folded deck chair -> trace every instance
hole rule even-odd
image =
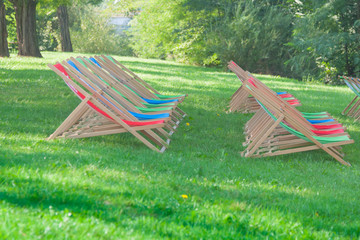
[[[84,76],[91,80],[94,84],[108,94],[112,96],[117,102],[128,110],[132,115],[140,120],[145,119],[155,119],[167,117],[171,116],[172,120],[167,123],[175,129],[180,122],[174,115],[170,115],[173,111],[169,110],[147,113],[142,113],[136,108],[135,104],[139,101],[134,94],[121,84],[117,82],[110,76],[104,72],[98,67],[86,62],[83,63],[89,68],[84,67],[83,65],[73,58],[67,60],[67,62],[70,66],[76,70],[79,75]],[[113,85],[114,81],[116,85]]]
[[[48,139],[53,139],[58,137],[75,138],[80,138],[128,132],[137,138],[151,149],[161,153],[165,151],[170,142],[169,133],[164,129],[167,119],[155,120],[138,120],[122,107],[115,103],[111,97],[87,82],[86,80],[79,78],[75,72],[64,66],[64,61],[63,64],[57,63],[54,65],[49,64],[48,67],[61,77],[69,87],[82,101],[69,116]]]
[[[165,102],[170,102],[168,105],[175,101],[181,103],[186,95],[179,95],[179,97],[171,96],[175,98],[170,98],[160,99],[158,96],[148,89],[133,77],[126,72],[116,63],[121,64],[109,56],[108,57],[102,56],[96,56],[93,58],[89,58],[112,74],[116,78],[120,81],[122,81],[139,96],[145,101],[146,101],[145,106],[152,107],[157,104],[161,104]],[[177,108],[175,109],[184,116],[186,115],[181,109]]]
[[[63,64],[73,71],[73,72],[77,74],[80,79],[84,76],[89,80],[88,84],[93,84],[93,87],[100,89],[105,93],[111,96],[115,103],[125,108],[128,112],[130,114],[138,120],[153,120],[170,117],[169,111],[163,111],[159,114],[156,113],[146,114],[135,112],[133,112],[137,110],[132,104],[132,103],[123,98],[122,95],[117,94],[109,85],[104,84],[103,79],[99,76],[94,74],[87,69],[82,67],[80,63],[75,63],[76,61],[75,60],[71,61],[63,62]],[[177,127],[180,121],[175,122],[170,119],[165,123],[165,128],[173,130],[171,131],[171,135]],[[131,99],[130,95],[127,96]],[[105,75],[101,77],[106,77]],[[126,91],[126,89],[122,89]]]
[[[175,103],[171,103],[155,104],[147,104],[147,102],[143,102],[143,105],[144,103],[145,107],[134,106],[142,112],[146,113],[163,111],[170,110],[174,109],[176,104]],[[86,63],[84,62],[86,61],[90,64],[94,65],[95,64],[103,70],[104,70],[101,66],[94,58],[78,57],[75,59],[84,66],[87,67]],[[124,86],[128,87],[132,92],[132,89],[126,85]],[[122,94],[115,89],[113,90],[117,91],[120,94]]]
[[[133,77],[136,76],[140,79],[140,78],[113,58],[109,56],[105,57],[106,56],[96,56],[89,59],[100,67],[104,67],[109,70],[118,77],[119,77],[123,80],[125,80],[127,84],[129,84],[135,93],[144,98],[148,101],[155,103],[155,104],[164,102],[168,102],[177,101],[182,102],[187,95],[168,96],[160,95],[164,97],[160,98],[146,87],[143,83],[147,84],[145,81],[140,82]],[[134,75],[130,75],[129,73],[130,72]]]
[[[258,111],[261,107],[257,102],[255,98],[252,96],[247,95],[247,92],[241,87],[232,95],[228,109],[228,112],[252,113],[254,113]],[[285,100],[289,102],[289,104],[293,105],[296,107],[301,106],[301,102],[292,95],[287,92],[277,92],[277,94]]]
[[[126,91],[131,91],[131,94],[135,95],[140,101],[143,100],[132,88],[133,86],[128,84],[127,82],[120,79],[120,80],[116,78],[116,77],[111,71],[107,71],[107,69],[102,67],[95,59],[91,58],[90,59],[78,57],[77,60],[85,66],[89,68],[89,67],[94,71],[99,71],[106,75],[112,79],[112,81],[111,85],[115,84],[122,84],[120,85],[127,87]],[[178,103],[178,101],[170,100],[165,101],[166,104],[167,102],[166,106],[162,107],[163,104],[150,104],[154,106],[150,107],[143,102],[142,102],[141,106],[136,105],[136,102],[134,102],[135,107],[141,112],[145,113],[158,112],[162,110],[173,110],[171,111],[170,111],[173,115],[175,117],[180,121],[184,118],[183,117],[182,113],[178,113],[177,111],[173,111],[176,107]],[[172,101],[171,105],[168,105],[169,101]],[[119,94],[123,94],[122,93],[118,91],[115,89]],[[109,85],[110,84],[105,81],[105,83]]]
[[[303,117],[307,119],[310,123],[319,124],[325,124],[329,125],[335,123],[335,121],[328,113],[324,112],[314,113],[310,113],[302,112]],[[261,118],[265,115],[267,115],[256,101],[256,105],[261,108],[256,112],[256,113],[245,126],[245,129],[244,134],[246,134],[248,139],[250,140],[252,129],[264,122],[266,118]],[[298,100],[289,99],[290,95],[285,92],[278,92],[275,94],[288,102],[288,103],[294,107],[296,107],[300,105]],[[234,68],[241,72],[242,71],[243,71],[236,63],[232,62],[229,64],[230,68]],[[249,99],[248,94],[245,89],[240,88],[243,93],[241,95],[246,97]],[[244,73],[249,77],[253,76],[248,72]],[[237,77],[242,81],[240,76]],[[257,100],[255,98],[251,97],[252,99]]]
[[[333,119],[329,118],[327,123],[313,123],[304,117],[302,113],[285,101],[261,82],[241,69],[237,68],[230,62],[228,67],[243,81],[244,88],[248,90],[248,93],[255,97],[259,104],[268,116],[270,120],[266,120],[259,125],[256,133],[252,140],[243,153],[245,157],[258,156],[272,156],[312,150],[318,149],[322,149],[344,165],[350,166],[350,163],[343,160],[343,154],[339,152],[342,145],[349,144],[354,142],[344,130],[344,128]],[[285,130],[281,133],[276,132],[280,127]]]
[[[241,85],[238,90],[233,94],[230,101],[228,113],[229,112],[254,113],[257,112],[261,107],[253,96],[249,96],[246,90],[245,91]],[[277,92],[277,94],[292,105],[296,107],[301,106],[301,102],[297,99],[292,95],[287,92]],[[235,62],[231,62],[234,66],[239,67]]]
[[[308,120],[311,124],[332,124],[336,121],[329,115],[331,114],[324,112],[315,113],[311,113],[301,112],[302,116]],[[246,78],[252,77],[254,78],[249,72],[245,72],[237,65],[233,63],[228,66],[230,69],[234,69],[245,74],[243,75],[245,76],[239,75],[238,76],[240,80],[241,78],[243,82]],[[254,115],[253,119],[252,119],[247,123],[249,123],[254,119],[256,119],[260,118],[256,115],[261,114],[261,112]],[[287,101],[290,105],[294,106],[294,105],[290,103]],[[267,87],[265,84],[264,86],[267,88]],[[282,98],[283,100],[285,99],[283,98]]]
[[[118,68],[122,70],[124,74],[126,74],[129,78],[129,80],[136,82],[140,85],[141,85],[147,89],[148,89],[148,92],[149,96],[155,99],[184,99],[187,95],[188,94],[183,94],[179,95],[169,96],[161,94],[150,85],[142,79],[137,75],[123,65],[114,58],[110,56],[106,56],[102,55],[99,57],[98,55],[97,59],[101,59],[105,61],[106,62],[110,63],[107,59],[111,61],[113,64],[117,65]]]
[[[153,104],[160,103],[164,101],[168,101],[175,100],[179,101],[181,103],[187,95],[167,96],[171,98],[168,98],[164,95],[162,95],[152,87],[139,77],[115,59],[109,56],[94,56],[95,59],[101,66],[105,68],[118,79],[120,79],[133,86],[133,90],[137,92],[142,98],[146,100],[148,104]],[[185,116],[187,114],[177,106],[175,110]]]
[[[340,79],[344,80],[345,84],[355,93],[355,97],[352,100],[346,107],[342,112],[342,115],[346,115],[355,118],[355,122],[356,121],[360,120],[360,79],[356,78],[349,77],[345,76],[339,76]]]
[[[98,58],[98,60],[92,58],[88,59],[79,57],[78,59],[81,59],[82,63],[87,64],[87,67],[89,67],[89,63],[92,63],[92,67],[95,67],[97,71],[107,72],[105,73],[115,80],[113,84],[117,84],[115,82],[118,81],[118,83],[126,87],[128,91],[131,91],[131,94],[138,99],[141,104],[136,106],[140,111],[154,111],[163,106],[168,107],[173,107],[173,116],[176,116],[180,121],[186,116],[185,112],[180,109],[178,105],[183,99],[171,99],[162,100],[162,99],[156,100],[158,99],[149,99],[147,95],[140,95],[146,91],[139,90],[138,86],[134,86],[134,82],[138,84],[136,81],[128,81],[129,77],[125,77],[121,74],[119,74],[120,70],[118,70],[116,66],[108,66],[102,59]],[[134,102],[135,105],[139,103]],[[106,60],[112,63],[113,64],[110,60]],[[144,90],[148,91],[147,89]]]

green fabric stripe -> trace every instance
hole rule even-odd
[[[336,142],[346,141],[350,140],[348,136],[329,137],[314,136],[312,137],[321,143],[324,144]],[[300,138],[309,142],[313,142],[305,136],[300,132],[288,126],[282,122],[280,122],[280,124],[281,126],[292,134]],[[277,118],[262,104],[259,100],[258,102],[274,121],[277,121]],[[245,86],[250,89],[252,89],[247,85]]]
[[[116,64],[116,63],[112,57],[110,56],[105,56],[114,63]]]
[[[154,112],[168,110],[172,110],[172,109],[171,107],[161,108],[154,109],[150,108],[136,107],[138,109],[143,112]]]
[[[175,104],[173,103],[159,104],[161,105],[157,104],[145,103],[141,103],[144,105],[151,108],[155,108],[165,106],[175,106]]]
[[[313,115],[302,115],[304,118],[309,119],[317,119],[326,118],[329,116],[325,115],[321,115],[319,116]]]
[[[81,58],[76,58],[77,61],[81,63],[84,67],[87,67],[84,62]]]
[[[315,113],[301,112],[303,115],[324,115],[328,113],[326,112],[319,112]]]

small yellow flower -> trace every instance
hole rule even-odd
[[[220,114],[217,114],[217,116],[220,116]]]
[[[189,126],[190,126],[190,123],[187,122],[186,125]]]
[[[180,196],[184,199],[188,199],[188,195],[184,194]]]
[[[315,212],[315,214],[318,218],[319,217],[319,213],[317,212]]]

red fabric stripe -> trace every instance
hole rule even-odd
[[[344,133],[344,130],[342,129],[338,129],[336,130],[325,131],[317,130],[311,130],[312,132],[318,135],[327,135],[339,133]]]
[[[289,102],[290,106],[291,105],[301,104],[299,102]]]
[[[249,83],[253,85],[253,86],[257,88],[255,84],[254,83],[252,78],[249,78],[248,81]]]
[[[164,120],[153,121],[149,122],[136,122],[124,120],[122,118],[122,121],[130,126],[144,126],[148,125],[159,124],[164,123]],[[88,101],[87,104],[95,110],[104,116],[112,120],[114,120],[114,119],[102,110],[95,105],[95,104],[90,101]],[[70,79],[71,79],[67,72],[66,71],[61,64],[60,64],[53,65],[66,76]],[[74,88],[72,89],[76,90],[75,92],[81,99],[85,99],[85,96]]]
[[[342,125],[341,124],[325,125],[316,125],[312,124],[313,127],[317,129],[329,129],[338,128],[342,128]]]
[[[299,104],[301,103],[297,100],[295,101],[293,101],[289,100],[287,101],[290,105]]]
[[[282,98],[286,98],[293,97],[293,95],[289,94],[284,94],[280,95],[277,96],[280,96]]]
[[[70,78],[70,77],[64,68],[61,64],[55,64],[54,67],[55,67],[60,71],[66,76],[69,78]]]
[[[149,125],[160,124],[164,123],[164,120],[153,121],[149,122],[135,122],[131,121],[123,120],[122,121],[131,126],[144,126]]]

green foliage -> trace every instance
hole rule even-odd
[[[238,153],[245,148],[240,144],[244,138],[241,128],[253,115],[224,114],[230,97],[240,84],[235,75],[212,68],[195,67],[167,61],[122,57],[118,59],[161,92],[169,95],[186,93],[190,94],[181,105],[189,115],[173,135],[169,149],[163,154],[154,153],[130,134],[119,134],[81,139],[61,139],[49,141],[45,140],[65,119],[80,102],[62,80],[45,65],[71,57],[75,54],[42,52],[43,59],[13,57],[0,60],[0,239],[224,239],[358,239],[360,235],[360,200],[358,190],[360,186],[360,161],[359,157],[360,125],[352,119],[339,114],[355,95],[345,86],[332,86],[299,82],[289,79],[263,75],[257,76],[274,90],[291,92],[302,101],[301,111],[311,112],[328,111],[345,126],[356,143],[343,146],[345,158],[354,165],[350,168],[341,165],[321,150],[264,158],[245,159]]]
[[[179,5],[178,1],[155,0],[157,1],[148,1],[143,7],[141,13],[132,23],[131,36],[132,34],[133,48],[137,54],[144,57],[163,58],[163,60],[172,49],[174,40],[176,36],[175,32],[180,16],[175,14],[174,9],[178,9]],[[178,13],[181,12],[179,9]]]
[[[326,82],[337,83],[337,74],[354,75],[359,75],[360,71],[360,28],[359,24],[360,10],[360,2],[355,0],[345,1],[341,0],[327,1],[313,1],[307,1],[305,5],[298,6],[297,10],[299,15],[296,22],[293,39],[290,43],[294,50],[293,57],[288,63],[291,67],[296,77],[303,78],[309,75],[319,77]]]
[[[4,1],[6,10],[6,18],[8,37],[8,42],[10,45],[13,43],[17,42],[16,27],[15,10],[14,12],[13,6],[10,2],[6,1]],[[16,46],[11,46],[10,46],[12,48]]]
[[[137,14],[140,10],[143,5],[147,0],[123,0],[119,1],[109,0],[104,0],[102,6],[104,14],[105,13],[113,15],[117,15],[120,14],[124,16],[128,16],[131,17]]]
[[[265,1],[243,1],[238,4],[236,10],[220,23],[211,35],[209,39],[209,46],[217,53],[224,64],[232,59],[242,64],[242,66],[251,71],[258,72],[278,74],[286,74],[286,70],[283,63],[289,57],[288,52],[289,48],[285,45],[291,38],[291,25],[292,17],[280,4],[273,1],[268,3]]]
[[[356,0],[346,1],[342,0],[324,1],[311,0],[301,1],[294,0],[262,1],[240,0],[179,0],[175,1],[149,0],[144,5],[140,14],[134,18],[132,31],[134,49],[138,56],[160,58],[173,58],[179,61],[205,65],[211,65],[224,64],[231,59],[235,59],[248,69],[252,71],[288,75],[302,80],[319,79],[324,82],[338,84],[336,74],[356,75],[360,72],[360,3]]]
[[[84,10],[82,12],[78,11],[77,12],[77,8],[72,9],[70,14],[73,16],[77,15],[77,18],[73,18],[73,21],[76,22],[71,29],[71,32],[73,47],[75,51],[91,53],[105,53],[121,55],[132,55],[132,51],[129,45],[129,41],[127,35],[119,35],[115,33],[114,28],[108,21],[109,17],[95,12],[93,7],[87,7],[89,8],[80,7]]]
[[[44,4],[39,4],[37,7],[37,27],[38,39],[39,47],[41,51],[53,51],[57,50],[60,46],[60,34],[58,20],[56,10],[56,8],[52,8],[48,5]]]
[[[245,63],[249,70],[280,73],[284,73],[283,62],[288,57],[286,44],[291,38],[291,21],[292,17],[282,6],[282,1],[255,1],[246,0],[230,1],[226,0],[218,1],[195,1],[183,0],[175,1],[153,0],[148,1],[133,23],[134,47],[136,53],[141,56],[163,58],[171,56],[178,60],[191,63],[208,65],[224,63],[232,59],[239,60]]]
[[[212,13],[201,9],[199,11],[191,10],[191,6],[188,5],[188,1],[184,0],[173,1],[157,0],[147,1],[142,8],[140,13],[132,23],[131,33],[133,36],[133,47],[138,56],[160,58],[174,58],[179,61],[200,64],[206,63],[210,64],[218,61],[213,52],[207,47],[207,32],[210,27],[208,18],[211,18]]]

